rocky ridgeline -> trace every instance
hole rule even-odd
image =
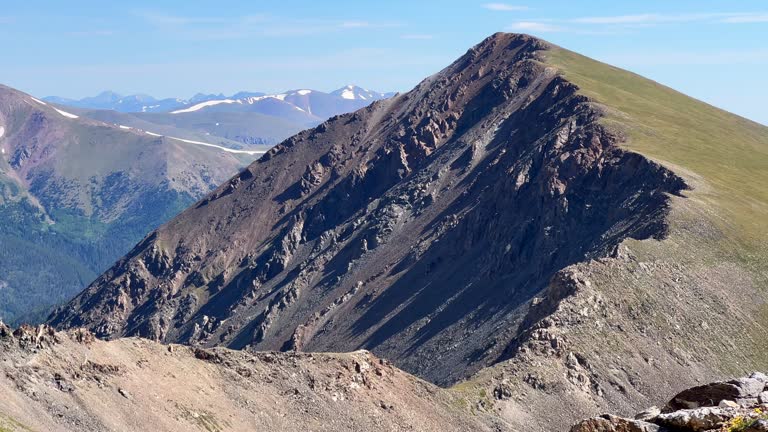
[[[757,372],[747,377],[721,382],[716,382],[686,390],[676,395],[662,408],[654,407],[637,414],[633,420],[608,414],[585,420],[572,427],[570,432],[656,432],[691,431],[764,432],[768,431],[768,375]]]

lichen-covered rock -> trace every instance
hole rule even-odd
[[[628,419],[606,414],[602,416],[584,420],[571,428],[569,432],[660,432],[662,429],[657,425],[640,420]]]
[[[717,406],[724,400],[731,401],[743,405],[751,405],[755,403],[768,385],[768,377],[761,373],[757,372],[747,377],[727,381],[715,382],[685,390],[672,398],[665,407],[664,412],[671,412],[675,410]]]
[[[737,415],[737,411],[725,408],[707,407],[702,408],[679,410],[674,412],[661,414],[652,420],[656,423],[666,426],[695,432],[721,428]]]
[[[692,432],[723,431],[758,432],[768,431],[768,404],[762,406],[758,399],[762,399],[768,383],[766,375],[758,372],[746,377],[699,386],[688,389],[675,396],[663,410],[653,407],[637,414],[633,420],[610,415],[606,415],[582,421],[572,428],[570,432],[687,431]],[[675,409],[680,405],[686,408]]]

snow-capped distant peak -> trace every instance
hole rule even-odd
[[[312,90],[302,89],[303,90],[298,90],[296,93],[303,96],[308,94],[312,93]]]
[[[383,94],[350,84],[330,93],[343,99],[352,100],[370,101],[384,98]]]
[[[348,88],[345,88],[342,92],[340,96],[344,99],[347,99],[352,100],[356,99],[356,95],[355,95],[354,91]]]

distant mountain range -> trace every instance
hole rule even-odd
[[[94,120],[86,117],[76,110],[44,102],[11,88],[0,85],[0,221],[0,317],[0,321],[35,320],[45,316],[47,308],[72,296],[143,237],[150,229],[157,226],[210,191],[259,155],[258,147],[252,145],[246,150],[231,150],[230,146],[207,143],[201,138],[154,127],[148,130]]]
[[[175,111],[219,110],[208,107],[226,104],[259,105],[253,109],[242,109],[238,111],[252,111],[257,112],[267,106],[274,105],[270,100],[279,100],[298,107],[321,120],[329,116],[324,113],[338,113],[352,111],[368,104],[373,101],[391,97],[395,93],[383,93],[369,90],[353,85],[349,85],[329,93],[306,89],[290,91],[276,94],[242,91],[230,96],[222,94],[207,94],[199,93],[188,99],[178,98],[169,98],[159,99],[145,94],[121,95],[112,91],[105,91],[95,96],[78,99],[73,99],[56,96],[44,97],[44,101],[56,104],[88,109],[111,110],[126,113],[163,113]],[[279,110],[281,107],[273,107],[272,110]],[[269,101],[264,103],[255,104],[260,101]]]
[[[298,90],[272,95],[242,91],[231,96],[199,94],[187,100],[175,99],[158,100],[148,95],[121,96],[111,91],[79,100],[50,97],[42,100],[0,85],[0,221],[0,319],[10,322],[41,320],[53,304],[69,299],[149,232],[210,191],[275,144],[334,115],[351,112],[389,95],[350,86],[328,93],[311,90]]]

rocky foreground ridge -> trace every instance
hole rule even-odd
[[[205,349],[174,345],[162,345],[145,339],[131,338],[107,342],[99,340],[84,329],[58,333],[48,326],[24,327],[15,330],[0,324],[0,431],[208,431],[470,431],[510,430],[489,414],[473,413],[459,394],[435,386],[403,372],[366,351],[341,354],[277,353],[249,353],[218,348]]]
[[[477,399],[459,386],[445,390],[412,376],[365,351],[342,354],[324,353],[251,353],[220,348],[209,349],[160,344],[140,337],[101,342],[85,329],[57,332],[49,326],[10,328],[0,322],[0,432],[59,431],[241,431],[498,431],[563,430],[555,418],[559,411],[526,426],[508,422],[500,406],[504,388]],[[768,375],[753,372],[749,377],[711,383],[681,391],[662,407],[652,407],[629,419],[608,414],[580,421],[569,432],[768,432]]]
[[[582,421],[573,427],[570,432],[677,432],[689,431],[693,432],[716,431],[741,432],[768,432],[768,376],[762,373],[756,372],[747,377],[726,381],[716,382],[688,389],[674,396],[663,408],[653,407],[639,413],[632,419],[615,416],[608,414]]]

